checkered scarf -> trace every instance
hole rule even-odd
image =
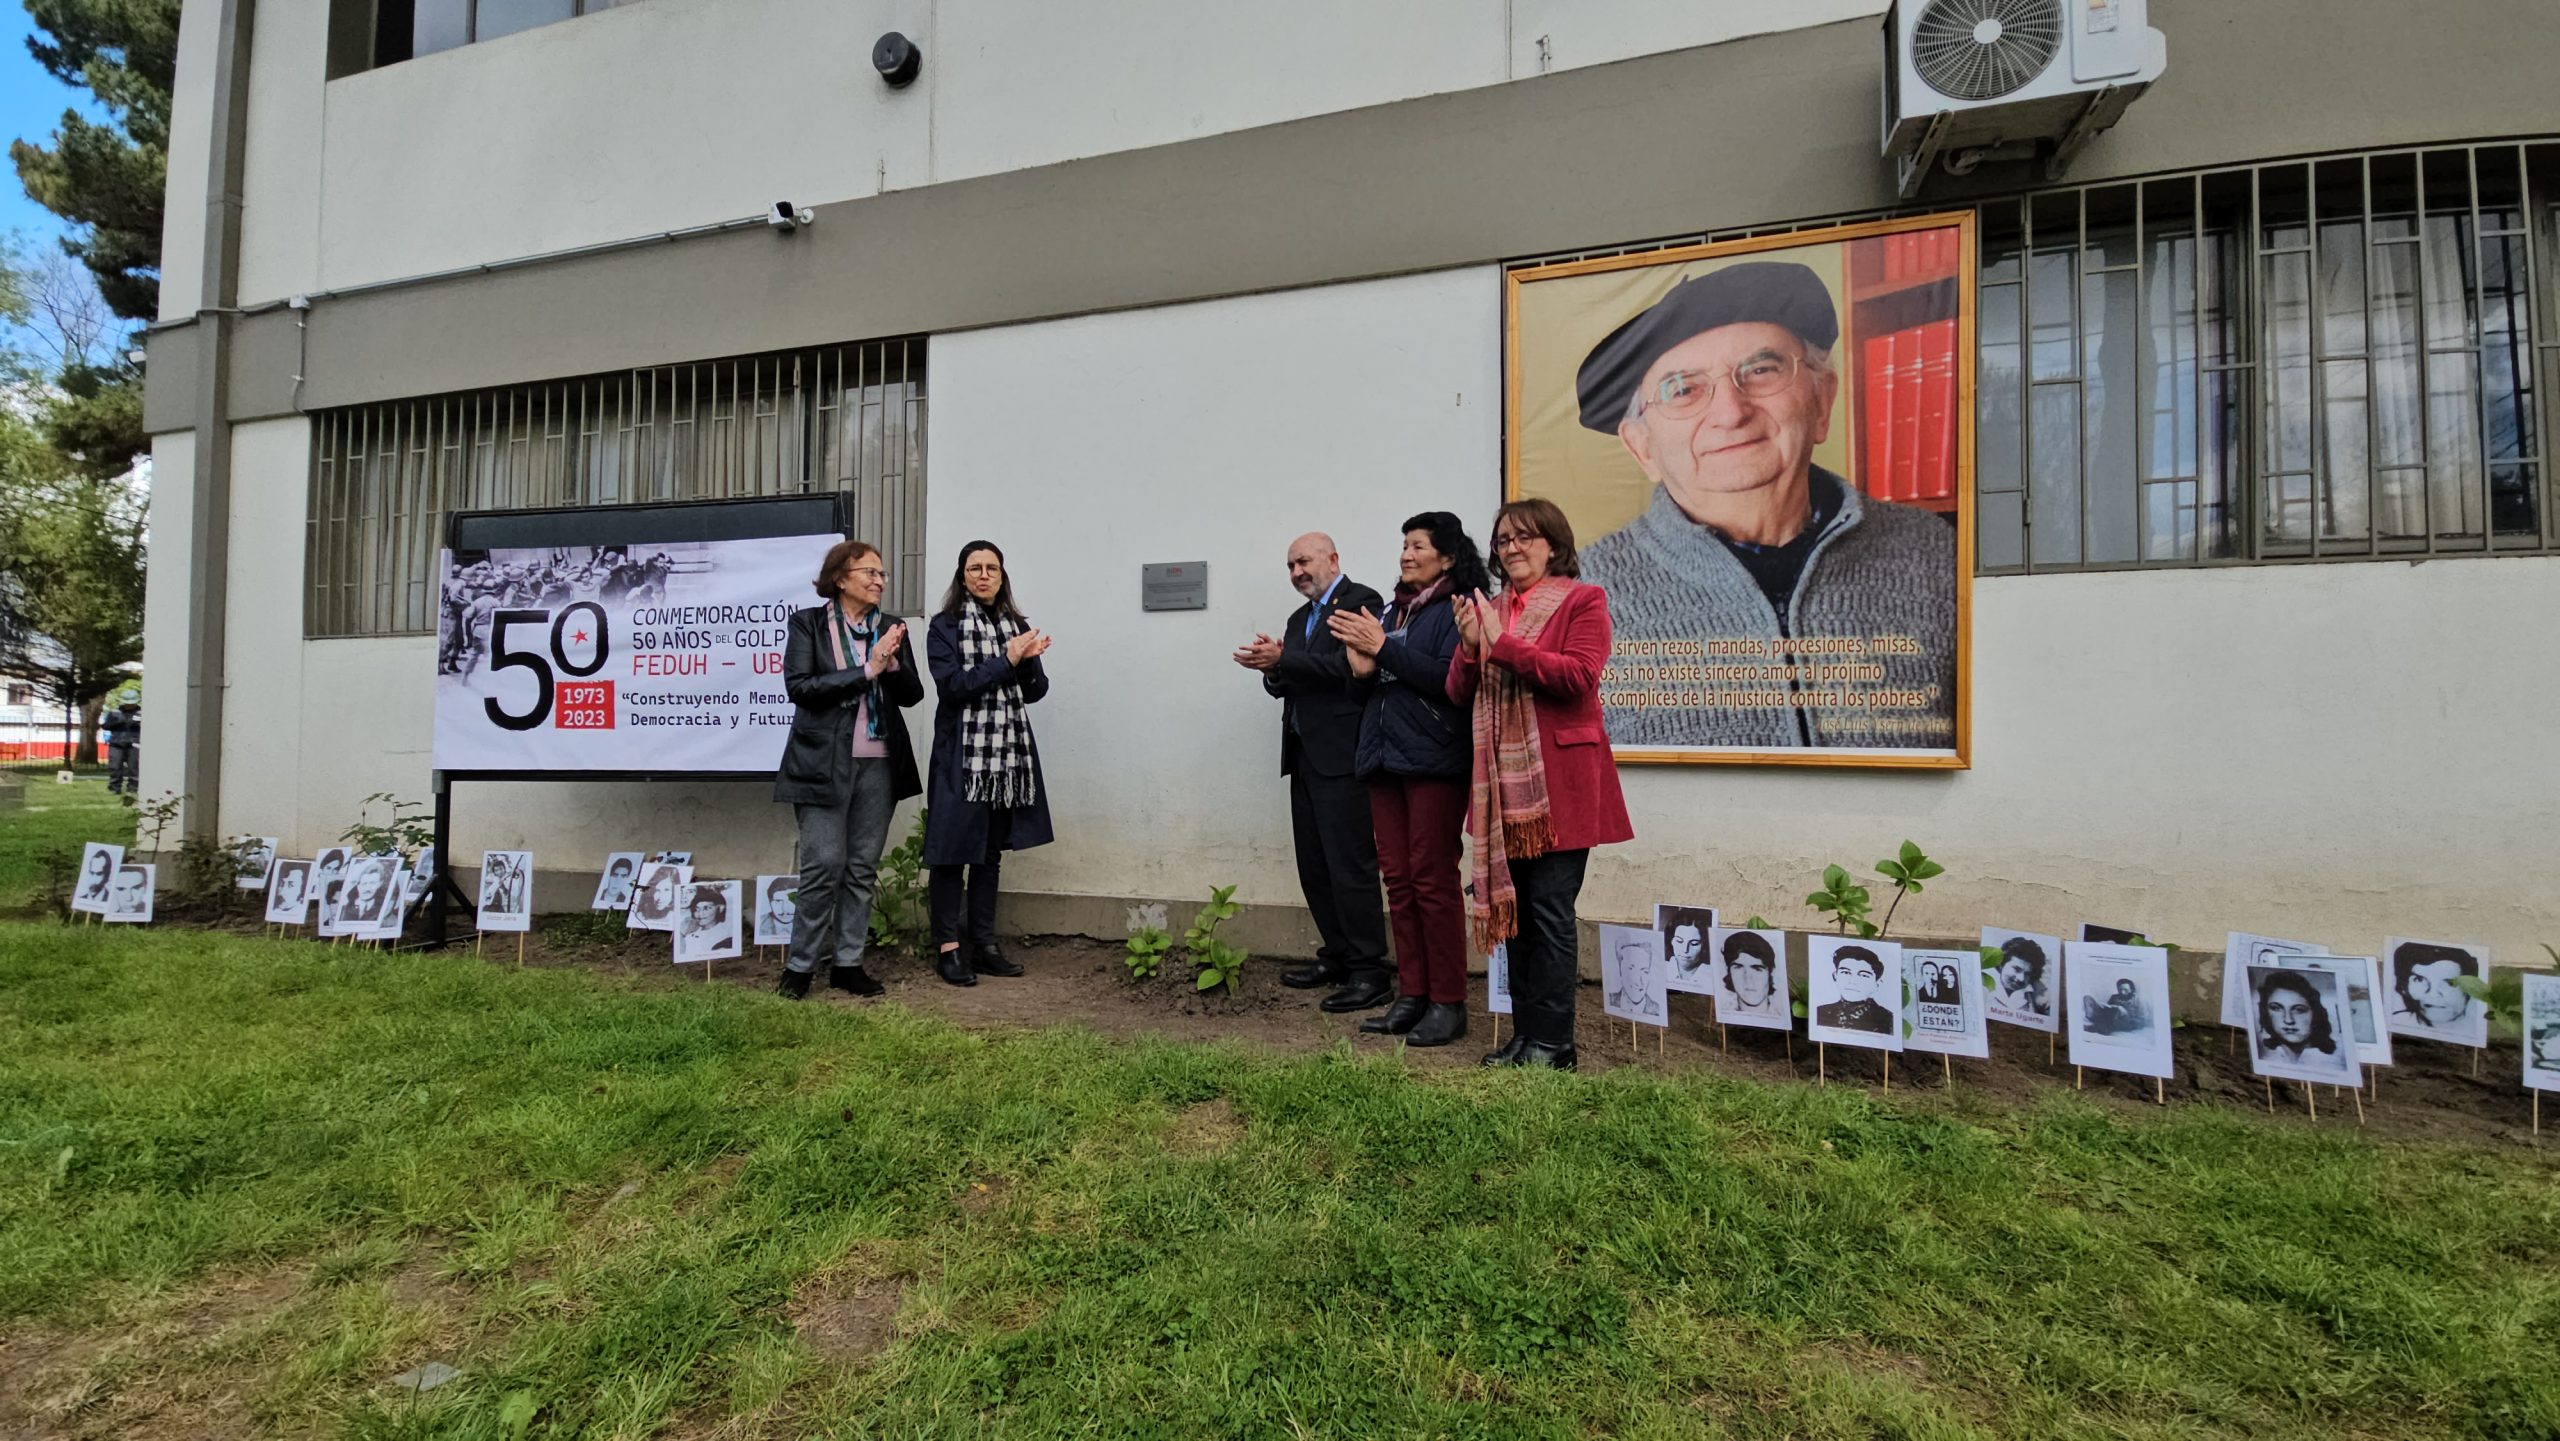
[[[1029,806],[1037,800],[1037,778],[1032,755],[1030,731],[1018,682],[1010,678],[965,703],[960,719],[959,732],[965,799],[1006,808]],[[959,610],[959,640],[963,661],[970,670],[1004,656],[1007,642],[1024,629],[1018,621],[993,614],[972,599]]]

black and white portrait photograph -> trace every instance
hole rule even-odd
[[[109,909],[116,875],[123,862],[124,847],[113,844],[90,842],[85,844],[70,905],[75,912],[104,916]]]
[[[2345,988],[2336,974],[2304,965],[2249,963],[2243,975],[2252,999],[2253,1020],[2249,1032],[2254,1072],[2262,1077],[2340,1086],[2361,1086],[2361,1072],[2347,1022]]]
[[[742,954],[739,882],[734,880],[691,882],[683,888],[681,916],[675,931],[674,962],[683,964],[735,958]]]
[[[762,875],[756,881],[757,898],[754,931],[754,944],[761,946],[788,946],[795,917],[795,902],[798,879],[797,875]]]
[[[2522,977],[2521,1019],[2523,1038],[2523,1077],[2526,1088],[2538,1091],[2560,1090],[2560,974],[2529,973]]]
[[[658,862],[643,866],[640,880],[635,889],[626,924],[628,929],[672,932],[676,929],[682,888],[691,880],[691,866],[673,862]]]
[[[341,845],[322,848],[314,858],[311,880],[311,893],[315,908],[318,935],[332,937],[338,934],[335,925],[336,910],[344,894],[346,870],[352,858],[352,848]]]
[[[1653,1026],[1668,1025],[1662,973],[1666,968],[1657,938],[1653,931],[1633,926],[1604,924],[1599,927],[1604,1011],[1617,1019]]]
[[[1814,1041],[1894,1051],[1902,1050],[1901,1017],[1902,963],[1899,943],[1869,939],[1820,935],[1808,937],[1807,973],[1808,1033]]]
[[[409,903],[409,866],[395,857],[395,864],[389,886],[374,922],[363,930],[351,932],[353,939],[396,942],[402,934]]]
[[[530,929],[531,852],[519,850],[484,852],[480,875],[478,929],[488,932],[522,932]]]
[[[1710,930],[1709,943],[1716,960],[1718,980],[1714,996],[1716,1018],[1720,1024],[1792,1031],[1793,1021],[1785,933],[1775,929],[1719,928]]]
[[[280,859],[275,864],[267,890],[264,916],[267,923],[294,926],[308,925],[311,907],[310,883],[312,862],[300,859]]]
[[[628,912],[644,858],[640,852],[611,852],[606,858],[591,904],[591,910]]]
[[[437,859],[436,847],[430,844],[421,848],[416,858],[406,869],[403,892],[405,906],[414,907],[425,899],[435,880]]]
[[[149,864],[121,864],[111,880],[108,906],[102,917],[106,922],[146,924],[153,920],[156,898],[156,866]]]
[[[2390,1030],[2383,1024],[2381,970],[2379,957],[2339,955],[2323,952],[2272,956],[2255,963],[2269,966],[2286,965],[2323,972],[2337,977],[2345,999],[2346,1032],[2351,1040],[2360,1067],[2393,1065]],[[2247,985],[2244,966],[2243,985]]]
[[[2066,949],[2064,1009],[2071,1062],[2075,1065],[2168,1079],[2174,1073],[2171,1020],[2168,1010],[2168,953],[2165,947],[2074,941]]]
[[[341,898],[334,920],[335,934],[352,937],[368,937],[379,926],[386,910],[397,906],[398,857],[385,855],[360,857],[349,863],[342,886]]]
[[[2250,964],[2279,964],[2286,956],[2325,954],[2328,948],[2319,944],[2234,931],[2227,933],[2222,969],[2222,1023],[2230,1028],[2248,1030],[2253,1024],[2254,1001],[2244,972]]]
[[[1507,943],[1497,942],[1487,956],[1487,1001],[1489,1014],[1498,1015],[1512,1014],[1513,1009],[1508,970]]]
[[[2394,1035],[2478,1048],[2487,1045],[2487,1010],[2485,1004],[2462,989],[2458,981],[2486,983],[2490,961],[2488,949],[2477,945],[2392,937],[2386,944],[2383,959],[2387,1026]]]
[[[1711,906],[1659,904],[1654,907],[1655,929],[1664,960],[1663,984],[1666,989],[1696,994],[1714,995],[1716,980],[1714,956],[1706,938],[1716,924],[1716,910]]]
[[[264,888],[278,848],[278,839],[274,837],[244,837],[232,843],[236,863],[235,884],[238,889],[256,891]]]
[[[2059,963],[2063,953],[2059,937],[1984,926],[1981,931],[1981,949],[1999,952],[1996,962],[1985,956],[1993,973],[1985,998],[1985,1011],[1989,1020],[2049,1033],[2058,1028]]]
[[[1902,1029],[1905,1049],[1984,1059],[1989,1053],[1987,1018],[1984,1013],[1980,955],[1977,951],[1911,949],[1903,953],[1906,1006]]]

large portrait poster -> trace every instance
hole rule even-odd
[[[1967,765],[1973,427],[1973,234],[1970,214],[1858,225],[1513,270],[1508,276],[1509,496],[1552,499],[1573,526],[1582,578],[1608,590],[1615,646],[1602,686],[1606,724],[1620,760],[1955,767]]]
[[[433,764],[454,771],[772,772],[794,716],[781,676],[787,620],[794,610],[816,603],[809,585],[836,534],[745,539],[443,551]]]

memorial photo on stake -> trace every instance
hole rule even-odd
[[[108,907],[101,918],[106,922],[146,924],[153,920],[156,902],[156,866],[152,864],[121,864],[112,879]]]
[[[2059,963],[2063,944],[2057,937],[1984,926],[1981,931],[1981,949],[2000,953],[1991,966],[1994,975],[1985,995],[1985,1011],[1990,1020],[2050,1033],[2059,1027],[2056,999],[2060,991]]]
[[[660,862],[644,866],[640,883],[636,888],[626,924],[628,929],[670,931],[676,929],[681,889],[691,878],[691,866],[672,862]]]
[[[1971,1058],[1989,1057],[1988,1027],[1983,1000],[1980,954],[1976,951],[1913,949],[1903,952],[1906,1006],[1902,1029],[1904,1048]]]
[[[2160,947],[2076,941],[2067,945],[2064,971],[2066,1024],[2070,1061],[2075,1065],[2168,1079],[2175,1073],[2168,1003],[2168,952]]]
[[[2222,984],[2221,1024],[2238,1029],[2248,1030],[2254,1023],[2254,998],[2244,973],[2250,964],[2281,965],[2287,957],[2309,954],[2325,954],[2328,948],[2318,944],[2229,931],[2221,970]]]
[[[321,848],[314,859],[311,883],[311,892],[315,908],[318,934],[324,937],[334,936],[336,911],[344,893],[345,872],[352,856],[351,848],[342,845]]]
[[[2360,1067],[2393,1065],[2391,1033],[2383,1023],[2379,961],[2377,957],[2336,955],[2322,952],[2274,956],[2257,964],[2291,966],[2335,975],[2344,989],[2347,1029]]]
[[[684,887],[682,916],[675,931],[674,962],[681,964],[737,958],[742,953],[739,884],[736,880],[692,882]]]
[[[2383,958],[2387,1027],[2394,1035],[2477,1048],[2487,1045],[2487,1009],[2484,1003],[2463,991],[2455,982],[2466,979],[2486,983],[2490,959],[2488,949],[2474,945],[2400,938],[2387,940]]]
[[[300,859],[283,859],[276,862],[267,889],[264,918],[270,924],[301,926],[308,923],[311,908],[310,881],[312,862]]]
[[[478,929],[485,932],[518,932],[530,930],[531,852],[517,851],[487,851],[483,853],[478,902]]]
[[[1902,949],[1898,943],[1858,938],[1813,935],[1808,937],[1807,973],[1808,1035],[1817,1042],[1898,1051],[1904,1046],[1901,1028]]]
[[[1668,1020],[1661,973],[1667,969],[1654,931],[1632,926],[1604,924],[1599,927],[1604,1007],[1606,1014],[1625,1021],[1664,1027]]]
[[[2537,1091],[2560,1090],[2560,975],[2529,973],[2522,977],[2521,1006],[2524,1086]]]
[[[799,878],[795,875],[766,875],[756,878],[758,901],[754,929],[754,944],[761,946],[788,946],[795,917],[796,890]]]
[[[408,865],[395,859],[389,889],[373,923],[363,929],[350,931],[351,939],[396,942],[401,936],[409,902]]]
[[[116,875],[123,862],[124,847],[97,841],[84,844],[77,880],[74,885],[70,906],[74,912],[102,915],[109,910]]]
[[[1717,922],[1714,907],[1660,904],[1654,907],[1655,929],[1664,958],[1663,985],[1667,990],[1713,995],[1717,982],[1717,966],[1707,938]]]
[[[1608,590],[1615,642],[1601,685],[1606,729],[1622,760],[1963,767],[1966,762],[1968,613],[1973,565],[1962,517],[1972,505],[1974,222],[1967,212],[1844,226],[1513,269],[1506,276],[1508,414],[1506,498],[1547,498],[1562,507],[1580,541],[1581,578]]]
[[[1496,943],[1487,957],[1487,985],[1488,1013],[1496,1015],[1512,1014],[1513,1008],[1508,969],[1507,943]]]
[[[2253,1022],[2249,1032],[2254,1072],[2263,1077],[2337,1086],[2360,1086],[2363,1081],[2348,1026],[2345,987],[2336,974],[2306,966],[2251,963],[2243,971],[2252,1000]]]
[[[631,906],[643,857],[640,852],[614,852],[607,855],[591,905],[591,910],[628,912]]]
[[[430,844],[421,848],[416,858],[406,870],[403,893],[405,905],[413,907],[424,900],[433,885],[436,876],[437,854],[436,847]]]
[[[234,843],[234,854],[236,862],[235,883],[237,889],[255,891],[264,889],[279,843],[276,837],[250,837]]]
[[[367,936],[379,926],[386,909],[396,905],[396,881],[400,863],[395,856],[364,856],[349,863],[334,923],[336,935],[352,937]]]
[[[1714,928],[1708,940],[1716,959],[1719,980],[1714,995],[1716,1018],[1720,1024],[1792,1031],[1793,1021],[1784,931],[1770,929]]]

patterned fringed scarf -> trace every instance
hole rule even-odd
[[[1038,784],[1031,753],[1030,731],[1018,681],[1010,678],[965,703],[958,727],[965,799],[1007,809],[1030,806],[1037,798]],[[959,637],[963,663],[972,669],[1004,655],[1008,642],[1024,628],[1010,618],[995,615],[974,600],[965,600],[959,611]]]
[[[1517,898],[1508,862],[1512,859],[1533,859],[1546,853],[1553,844],[1550,807],[1531,692],[1526,682],[1506,667],[1483,664],[1472,713],[1473,753],[1468,829],[1472,843],[1470,917],[1476,943],[1486,950],[1516,934]],[[1532,645],[1574,586],[1568,578],[1551,577],[1530,588],[1512,632]]]

